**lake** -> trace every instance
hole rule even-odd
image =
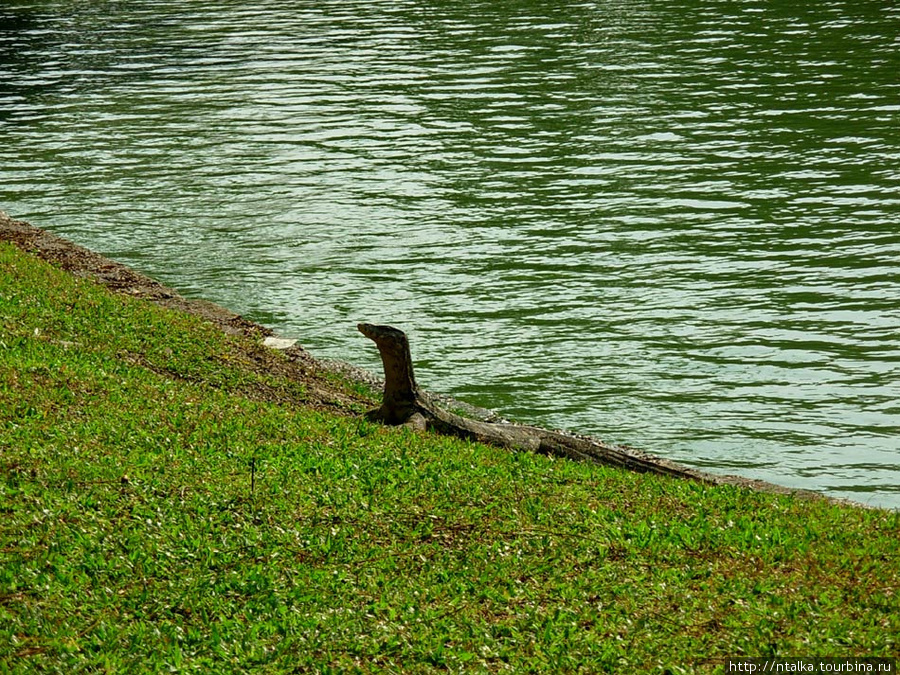
[[[299,340],[315,354],[379,370],[377,352],[354,328],[358,321],[390,323],[409,332],[420,384],[525,422],[566,428],[637,447],[706,470],[739,474],[894,508],[900,507],[900,8],[892,1],[773,3],[752,0],[602,0],[566,3],[333,0],[117,2],[7,0],[0,9],[0,208],[143,271],[191,296],[208,298]]]

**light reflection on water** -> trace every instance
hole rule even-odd
[[[391,322],[410,332],[421,383],[523,420],[575,429],[701,466],[900,507],[900,348],[900,169],[899,10],[876,3],[828,2],[809,10],[754,2],[587,2],[559,8],[537,3],[354,2],[168,3],[61,3],[51,13],[43,3],[22,0],[0,10],[0,130],[10,158],[2,170],[1,207],[137,267],[193,295],[212,299],[301,339],[317,353],[377,368],[377,357],[353,328],[358,320]]]

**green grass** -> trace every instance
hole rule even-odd
[[[253,372],[245,353],[253,348],[194,319],[111,293],[0,244],[0,672],[687,672],[715,670],[726,656],[896,656],[900,631],[900,515],[635,474],[376,426],[356,416],[330,414],[304,407],[302,386]]]

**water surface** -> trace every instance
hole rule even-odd
[[[393,323],[410,333],[420,383],[521,420],[582,431],[711,470],[733,472],[897,508],[900,503],[900,12],[893,3],[826,1],[796,8],[751,0],[597,1],[562,3],[334,0],[111,2],[13,0],[0,8],[0,134],[4,147],[0,207],[157,277],[189,295],[209,298],[301,340],[315,353],[378,368],[377,354],[353,328],[359,320]]]

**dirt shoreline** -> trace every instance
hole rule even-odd
[[[303,403],[347,414],[349,405],[368,401],[362,397],[354,398],[333,383],[334,373],[375,388],[382,382],[377,376],[344,362],[317,359],[298,344],[279,351],[288,358],[281,358],[275,350],[261,345],[266,337],[276,337],[273,331],[209,301],[185,298],[173,289],[128,267],[26,222],[14,219],[0,210],[0,241],[6,241],[76,276],[94,280],[117,293],[147,300],[173,310],[189,313],[209,322],[225,333],[245,336],[252,339],[256,347],[248,356],[255,368],[302,382],[309,393],[309,400]],[[772,493],[787,494],[860,506],[865,505],[807,490],[796,489],[734,475],[718,475],[683,466],[687,477],[711,484],[725,484]],[[437,399],[481,420],[491,418],[491,412],[438,395]],[[655,457],[661,465],[680,466],[668,460]]]

